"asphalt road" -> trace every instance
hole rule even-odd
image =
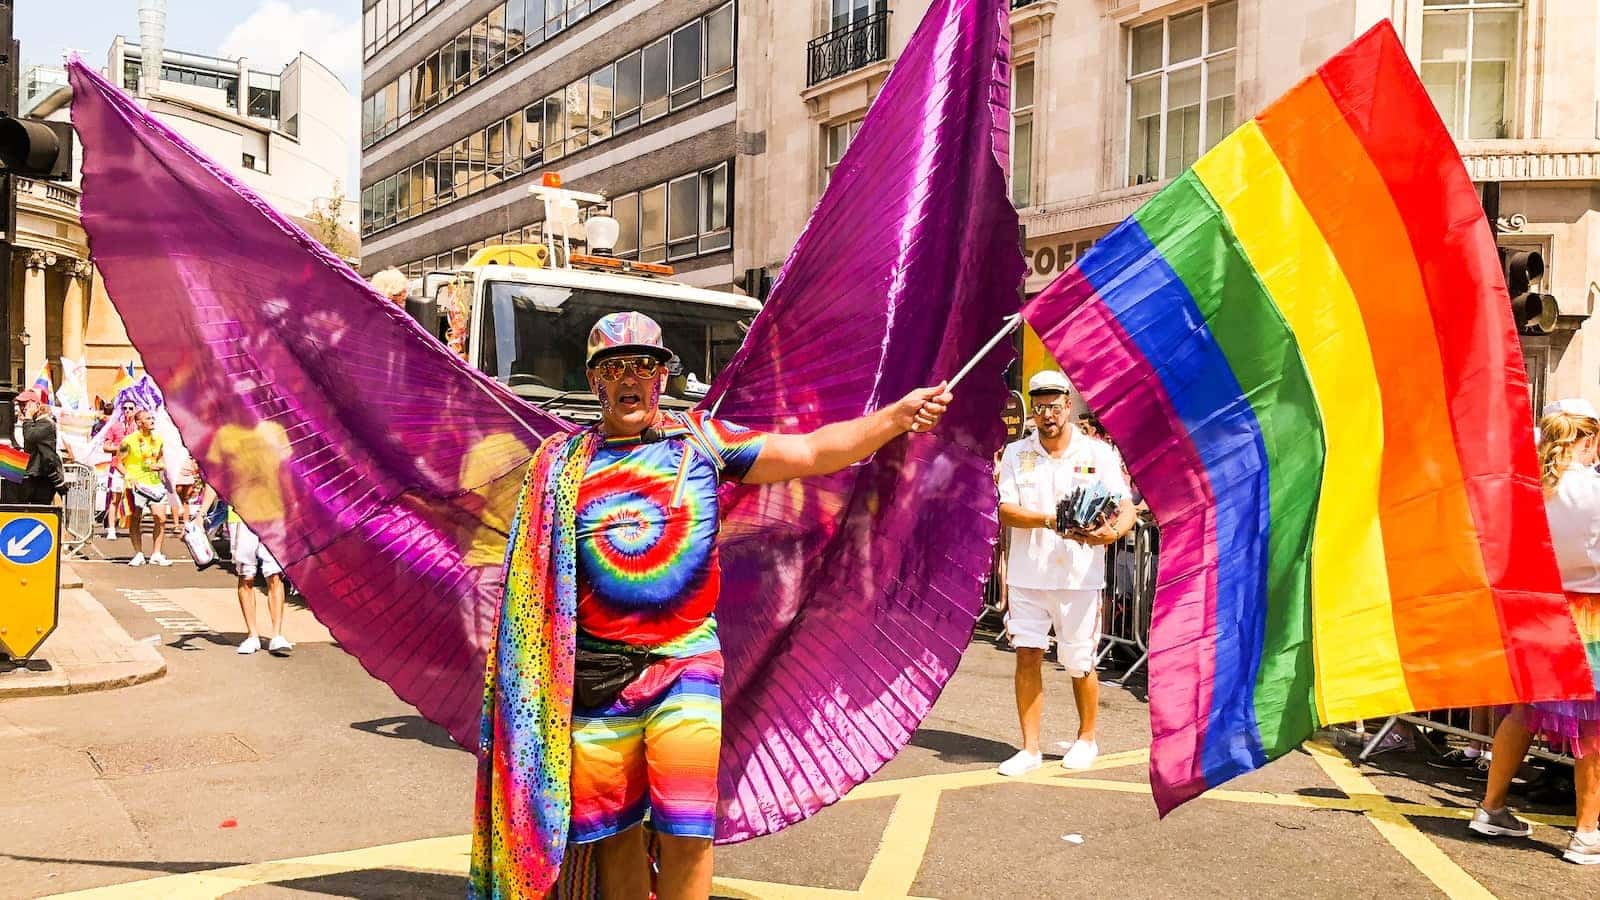
[[[460,897],[471,811],[473,761],[324,638],[303,608],[290,612],[299,640],[290,658],[233,653],[240,628],[226,572],[79,564],[87,587],[133,636],[159,639],[169,674],[152,683],[105,693],[0,702],[0,823],[0,897],[37,897],[103,888],[84,897]],[[1020,783],[991,773],[1012,750],[1011,656],[980,638],[912,744],[871,782],[813,819],[781,834],[719,851],[717,894],[726,897],[1101,897],[1600,896],[1600,872],[1560,862],[1561,830],[1541,825],[1531,840],[1494,845],[1467,838],[1463,820],[1480,786],[1426,766],[1420,753],[1386,755],[1359,771],[1338,751],[1312,746],[1158,821],[1146,785],[1147,708],[1132,692],[1110,687],[1102,693],[1102,769],[1069,776],[1054,765]],[[1069,736],[1073,718],[1065,673],[1047,672],[1046,740]]]

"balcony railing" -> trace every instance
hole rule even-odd
[[[814,39],[808,43],[808,87],[864,67],[887,58],[889,10],[881,10],[866,17]]]

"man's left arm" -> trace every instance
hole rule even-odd
[[[742,480],[746,483],[770,483],[835,472],[864,459],[898,436],[909,431],[927,432],[937,425],[953,396],[942,383],[934,387],[914,390],[897,402],[865,416],[825,426],[807,434],[797,435],[770,434],[765,438],[759,455]]]

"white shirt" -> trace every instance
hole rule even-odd
[[[1077,487],[1098,481],[1117,499],[1127,498],[1130,493],[1118,453],[1107,443],[1075,431],[1060,457],[1046,453],[1035,432],[1006,447],[1000,465],[999,502],[1017,505],[1029,511],[1049,514],[1053,518],[1057,503]],[[1012,528],[1006,582],[1012,586],[1031,589],[1080,590],[1099,589],[1105,587],[1105,549],[1063,539],[1052,530]]]
[[[1546,509],[1564,589],[1570,592],[1600,594],[1600,473],[1589,467],[1572,464],[1563,471],[1555,493],[1546,500]]]

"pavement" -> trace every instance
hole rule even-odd
[[[122,690],[0,700],[0,821],[26,824],[0,840],[0,897],[146,898],[151,897],[460,897],[465,889],[474,761],[324,638],[307,609],[292,600],[287,626],[297,646],[288,658],[233,653],[241,632],[228,572],[82,563],[83,588],[135,639],[156,634],[166,676]],[[1533,808],[1534,837],[1494,843],[1469,837],[1464,824],[1482,787],[1459,772],[1430,769],[1425,752],[1393,751],[1361,765],[1333,733],[1158,820],[1147,783],[1148,708],[1136,693],[1108,686],[1101,695],[1101,760],[1093,771],[1070,773],[1053,764],[1022,779],[1004,779],[993,767],[1012,752],[1011,655],[979,638],[912,742],[874,778],[813,818],[781,833],[717,851],[716,897],[774,900],[821,898],[1246,897],[1600,897],[1600,872],[1559,861],[1571,808]],[[1046,742],[1071,734],[1072,716],[1066,675],[1047,671]]]
[[[166,662],[150,640],[137,640],[128,634],[95,598],[83,588],[83,581],[71,563],[62,562],[57,629],[37,648],[32,659],[36,666],[0,670],[0,699],[55,694],[67,694],[126,687],[159,677],[166,671]],[[49,664],[47,669],[38,668],[39,661]]]

